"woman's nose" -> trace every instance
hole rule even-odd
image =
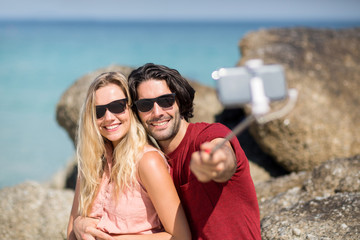
[[[106,108],[105,117],[104,115],[105,119],[113,119],[114,118],[114,114],[107,109]]]

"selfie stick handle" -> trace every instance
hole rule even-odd
[[[263,81],[261,77],[259,75],[257,71],[263,66],[263,61],[260,59],[253,59],[246,62],[245,66],[247,70],[252,76],[250,83],[251,98],[252,112],[255,116],[259,116],[267,113],[270,109],[269,102],[270,102],[267,96],[266,97]]]

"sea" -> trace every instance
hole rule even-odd
[[[49,181],[54,174],[64,168],[74,154],[74,146],[67,133],[56,121],[56,106],[62,95],[77,79],[90,72],[113,64],[133,67],[137,67],[149,62],[166,65],[179,71],[183,76],[209,86],[215,87],[214,81],[211,77],[211,73],[221,67],[234,67],[241,57],[239,49],[239,41],[249,32],[264,29],[284,27],[339,28],[360,27],[360,22],[338,22],[334,21],[318,22],[298,21],[294,22],[248,21],[244,22],[180,21],[175,22],[151,21],[50,21],[0,20],[0,188],[12,186],[28,180],[43,182]]]

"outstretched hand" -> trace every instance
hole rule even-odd
[[[200,147],[200,151],[194,152],[191,157],[190,168],[199,181],[204,182],[208,182],[212,180],[219,182],[224,182],[230,179],[234,173],[236,169],[236,160],[235,155],[229,142],[225,144],[219,149],[212,153],[211,154],[211,150],[223,139],[215,139],[211,142],[203,143]]]
[[[73,230],[77,239],[80,240],[97,240],[101,239],[106,240],[113,240],[115,239],[111,236],[96,228],[97,224],[100,221],[97,219],[79,216],[74,220],[74,228]]]

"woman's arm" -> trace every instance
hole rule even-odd
[[[167,234],[163,233],[144,235],[128,236],[127,239],[132,239],[130,237],[145,239],[191,239],[190,230],[181,204],[172,179],[168,171],[168,169],[161,155],[157,151],[152,151],[144,154],[143,158],[140,161],[138,170],[139,176],[150,197],[151,200],[164,227]]]
[[[76,184],[74,197],[71,211],[67,229],[67,239],[70,240],[76,240],[76,237],[74,233],[73,227],[75,218],[78,216],[78,207],[79,201],[78,203],[79,195],[79,178],[77,178]]]
[[[142,183],[146,189],[162,223],[165,229],[165,232],[150,234],[122,235],[113,236],[114,239],[119,240],[123,239],[124,240],[166,240],[175,239],[186,240],[191,239],[191,236],[187,220],[172,180],[167,167],[162,156],[157,152],[152,151],[145,153],[139,164],[138,172]]]

